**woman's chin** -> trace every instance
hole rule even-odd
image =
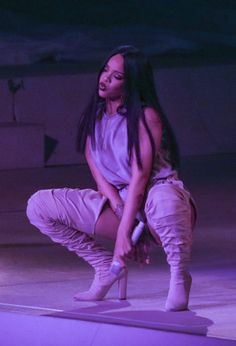
[[[107,97],[105,92],[101,90],[99,90],[98,93],[99,97],[104,98],[106,98]]]

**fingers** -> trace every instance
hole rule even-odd
[[[126,257],[131,260],[135,260],[136,255],[136,251],[134,247],[132,247],[128,254],[127,253]]]
[[[150,259],[148,253],[148,247],[145,245],[147,244],[140,244],[133,247],[131,248],[129,252],[126,252],[121,255],[122,254],[119,254],[119,258],[124,262],[127,260],[131,260],[137,262],[137,263],[142,265],[144,264],[148,264],[150,263]]]
[[[119,262],[123,265],[121,266],[126,266],[126,260],[129,259],[130,259],[130,255],[132,251],[132,248],[130,247],[125,247],[125,249],[121,248],[123,249],[115,249],[114,254],[114,260],[120,261]]]

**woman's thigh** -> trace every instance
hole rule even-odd
[[[89,234],[93,234],[96,222],[107,199],[100,193],[90,189],[77,189],[63,188],[57,189],[41,190],[37,192],[28,200],[27,213],[30,222],[40,229],[43,226],[52,226],[57,223],[63,224],[68,227],[76,229]]]
[[[119,224],[119,220],[107,203],[106,203],[102,211],[97,220],[95,227],[95,235],[97,235],[108,238],[108,239],[115,240],[116,238],[118,228]]]

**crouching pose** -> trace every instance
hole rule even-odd
[[[89,290],[75,294],[77,300],[102,300],[112,285],[117,281],[119,282],[119,299],[126,299],[127,271],[127,258],[134,250],[131,240],[131,235],[138,218],[144,220],[147,231],[163,246],[170,268],[170,285],[165,307],[167,311],[187,310],[192,279],[188,269],[190,259],[195,210],[190,194],[179,179],[177,170],[179,161],[178,149],[172,129],[159,104],[154,84],[152,69],[146,57],[133,46],[121,46],[112,52],[99,71],[96,89],[86,109],[80,117],[78,128],[78,149],[84,153],[93,176],[97,184],[97,191],[90,189],[73,189],[67,188],[43,190],[37,192],[28,201],[27,214],[31,223],[54,241],[65,246],[89,263],[95,270],[95,277]],[[94,235],[102,235],[115,240],[114,253],[105,249],[95,241]],[[111,263],[119,263],[119,270],[114,269]]]

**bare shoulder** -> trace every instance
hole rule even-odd
[[[149,128],[156,127],[161,127],[161,121],[160,117],[158,113],[154,108],[150,107],[145,107],[144,109],[144,113],[145,119],[149,127]]]

